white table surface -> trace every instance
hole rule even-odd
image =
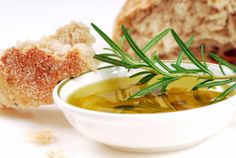
[[[88,139],[72,128],[56,105],[46,105],[39,108],[30,110],[24,114],[20,114],[12,112],[0,112],[0,158],[47,158],[46,153],[53,149],[62,150],[68,158],[224,158],[236,158],[236,114],[232,119],[231,123],[220,132],[201,143],[193,147],[187,149],[169,153],[149,154],[140,154],[117,151]],[[42,0],[38,1],[34,0],[0,0],[0,49],[6,48],[15,44],[16,40],[26,40],[31,39],[36,40],[45,34],[53,33],[56,28],[65,24],[73,20],[81,21],[88,25],[92,22],[98,25],[110,35],[114,20],[119,10],[122,6],[124,0],[89,0],[85,1],[79,0]],[[27,132],[34,130],[38,130],[48,128],[52,130],[54,135],[53,143],[46,145],[42,145],[33,143],[27,139]],[[99,51],[104,45],[100,38],[92,31],[97,39],[97,42],[94,47]]]

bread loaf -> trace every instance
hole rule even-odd
[[[96,63],[93,58],[94,52],[92,45],[95,41],[94,37],[90,33],[88,27],[81,23],[71,22],[70,24],[58,29],[55,34],[47,37],[44,37],[40,40],[35,42],[29,41],[17,44],[13,47],[1,52],[0,63],[0,102],[3,106],[15,109],[20,109],[32,106],[38,106],[42,104],[48,104],[52,103],[52,91],[58,82],[68,77],[76,76],[85,71],[96,68]]]
[[[190,49],[195,53],[196,56],[201,57],[199,45],[205,44],[206,48],[206,52],[212,51],[232,63],[236,65],[236,0],[127,0],[116,20],[113,30],[113,40],[119,41],[122,35],[121,29],[121,25],[125,25],[133,37],[141,48],[152,38],[159,33],[167,28],[173,28],[180,36],[186,42],[192,34],[196,37]],[[151,53],[156,49],[161,59],[175,59],[178,55],[179,50],[173,38],[169,35],[158,43],[154,47],[149,53]],[[206,59],[211,62],[213,61],[207,53],[206,55]],[[129,50],[126,44],[125,50]]]

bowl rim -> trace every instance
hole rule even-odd
[[[83,113],[91,115],[104,116],[108,117],[131,118],[146,118],[164,116],[180,115],[189,114],[197,112],[205,111],[213,109],[217,107],[222,106],[223,108],[222,104],[224,104],[224,106],[227,106],[227,102],[229,102],[232,100],[236,99],[236,95],[234,95],[224,100],[208,105],[200,107],[189,109],[177,111],[168,112],[154,113],[133,114],[115,113],[107,112],[97,111],[86,109],[74,106],[63,100],[60,96],[60,92],[64,85],[68,84],[67,83],[75,78],[77,78],[81,77],[81,76],[89,73],[93,73],[93,71],[91,70],[86,72],[85,72],[76,77],[73,77],[67,78],[61,81],[53,90],[53,98],[56,104],[59,102],[59,107],[63,106],[63,108],[65,108],[75,112]],[[106,67],[101,67],[96,70],[99,71],[108,68],[117,67],[119,66],[104,66]],[[211,63],[207,63],[207,64],[218,68],[217,64]],[[175,60],[162,60],[165,62],[172,62]],[[183,61],[183,63],[191,64],[191,62],[189,61]],[[235,106],[235,111],[236,109],[236,104]]]

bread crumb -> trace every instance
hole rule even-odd
[[[42,144],[48,144],[52,142],[52,139],[53,135],[51,130],[49,129],[43,129],[41,130],[35,131],[31,131],[29,134],[30,139],[35,142]]]
[[[47,155],[46,153],[47,157],[48,158],[67,158],[67,157],[61,149],[54,149],[47,151]]]

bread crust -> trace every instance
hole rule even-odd
[[[18,48],[13,47],[6,50],[0,59],[0,99],[1,104],[7,107],[15,109],[20,109],[28,107],[37,106],[44,104],[52,104],[52,91],[56,84],[65,78],[77,76],[81,73],[90,69],[91,67],[87,59],[89,57],[84,57],[84,54],[92,52],[91,56],[94,53],[91,47],[92,42],[87,40],[81,37],[83,40],[83,44],[78,44],[79,40],[72,39],[69,41],[73,41],[70,48],[63,53],[63,56],[55,54],[51,49],[49,53],[46,48],[38,47],[41,45],[39,43],[31,44],[23,44],[22,47]],[[80,45],[82,45],[86,47],[88,51],[80,49]],[[64,37],[58,35],[57,40],[62,41]],[[69,33],[74,33],[73,28]],[[65,45],[66,42],[62,42],[62,46]],[[55,40],[55,36],[53,36],[53,40]],[[64,29],[68,28],[67,25]],[[87,41],[90,44],[86,44]],[[46,40],[51,41],[47,38]]]
[[[142,11],[147,10],[151,5],[152,7],[155,3],[159,3],[163,0],[127,0],[123,6],[119,14],[118,14],[113,27],[113,39],[117,41],[119,41],[122,34],[121,27],[123,25],[127,26],[126,25],[128,21],[129,22],[128,18],[129,20],[133,19],[133,17],[137,16],[138,13]]]

